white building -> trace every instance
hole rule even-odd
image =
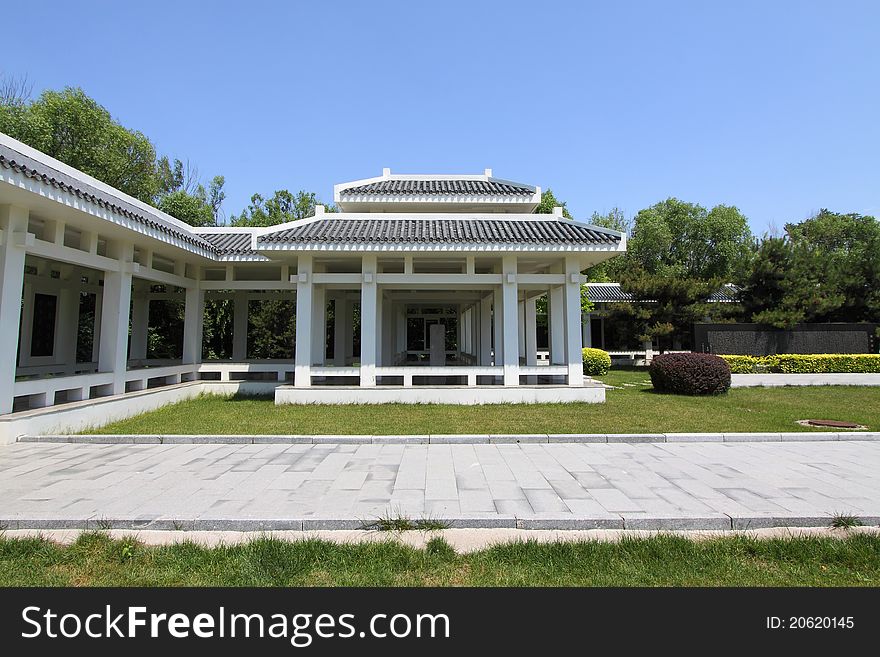
[[[534,215],[541,189],[493,177],[490,169],[479,175],[398,175],[384,169],[382,176],[336,185],[333,196],[340,213],[325,213],[319,205],[314,217],[268,228],[193,228],[7,136],[0,134],[0,331],[7,345],[0,356],[0,437],[13,438],[22,431],[70,429],[134,413],[203,391],[275,391],[276,403],[303,403],[603,401],[604,389],[584,384],[581,362],[581,270],[626,250],[624,234],[551,215]],[[263,298],[295,299],[296,331],[293,359],[266,361],[247,358],[248,302]],[[146,359],[151,300],[174,297],[186,303],[182,356],[172,362]],[[232,360],[203,360],[202,335],[205,299],[235,299]],[[78,363],[77,348],[83,302],[94,303],[93,356]],[[536,301],[547,298],[549,359],[539,362],[536,340]]]

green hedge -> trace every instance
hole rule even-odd
[[[590,376],[598,376],[607,374],[611,366],[611,362],[610,355],[603,350],[595,348],[582,348],[583,374]]]
[[[720,356],[727,361],[733,374],[766,372],[777,373],[802,373],[806,374],[823,373],[880,373],[880,354],[779,354],[764,356],[724,355]]]

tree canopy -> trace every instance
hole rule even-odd
[[[320,204],[315,193],[302,190],[294,194],[287,190],[277,190],[271,198],[265,199],[261,194],[254,194],[251,198],[251,203],[240,215],[231,217],[231,225],[236,226],[247,226],[262,227],[274,225],[305,218],[314,215],[316,205]],[[325,212],[336,212],[335,205],[325,206]]]
[[[156,174],[156,152],[150,140],[140,132],[127,129],[113,119],[109,112],[79,88],[68,87],[61,91],[46,90],[32,103],[18,98],[11,102],[0,103],[0,131],[5,133],[142,201],[152,203],[158,190]]]
[[[566,206],[566,202],[558,200],[550,188],[549,188],[542,192],[540,202],[535,211],[538,214],[552,214],[555,207],[562,207],[563,216],[568,219],[573,219],[573,218]]]
[[[800,223],[787,224],[783,237],[767,237],[756,248],[749,264],[741,292],[743,306],[747,320],[786,328],[802,322],[880,322],[880,222],[873,217],[856,214],[840,214],[825,209]]]

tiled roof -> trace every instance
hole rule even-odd
[[[258,243],[313,244],[367,244],[384,243],[411,244],[469,244],[598,245],[617,245],[622,238],[617,233],[567,220],[549,219],[521,220],[488,219],[428,218],[373,219],[369,218],[349,219],[332,217],[262,235],[258,239]]]
[[[594,303],[622,303],[631,302],[635,299],[632,294],[622,290],[619,283],[587,283],[587,295],[589,300]],[[707,301],[711,303],[728,303],[736,301],[739,288],[735,285],[728,283],[718,290],[714,292],[708,297]]]
[[[535,192],[535,188],[520,184],[493,180],[439,179],[401,180],[384,180],[344,189],[339,191],[341,197],[371,195],[407,196],[412,195],[444,196],[451,195],[478,196],[532,196]]]
[[[40,162],[5,145],[0,142],[0,167],[13,170],[47,185],[75,195],[109,210],[193,245],[213,252],[212,246],[198,235],[169,221],[162,214],[159,210],[149,211],[56,169],[46,163]]]
[[[221,256],[228,255],[253,255],[254,252],[251,248],[251,231],[237,231],[233,232],[208,232],[200,233],[200,237],[211,244],[217,254]]]

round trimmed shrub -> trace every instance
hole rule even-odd
[[[611,366],[611,359],[609,354],[603,350],[595,348],[582,348],[583,373],[589,376],[597,376],[607,374]]]
[[[716,355],[700,353],[672,353],[655,356],[649,371],[653,387],[659,392],[693,395],[715,395],[724,393],[730,388],[731,378],[731,368],[724,359]]]

